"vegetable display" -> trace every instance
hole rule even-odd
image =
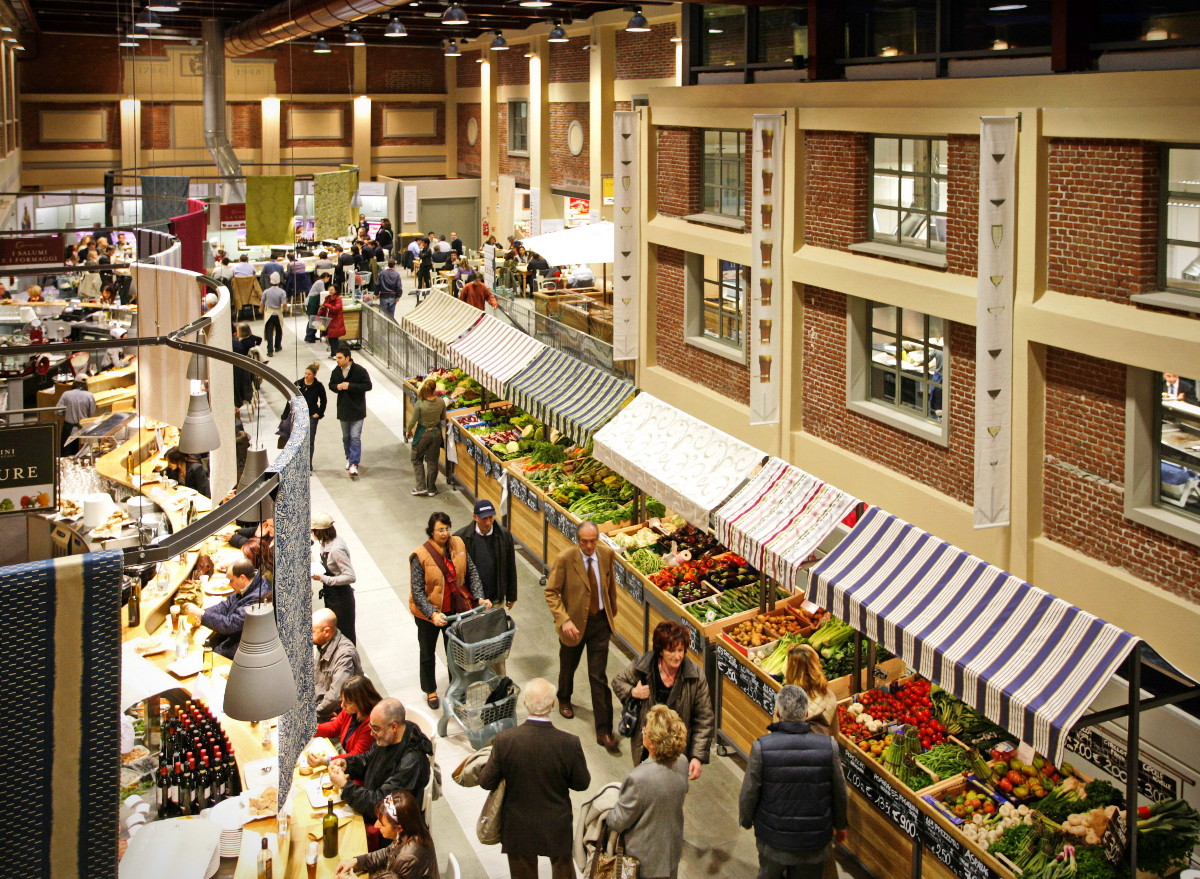
[[[655,574],[663,568],[662,558],[650,549],[642,548],[637,550],[630,556],[630,560],[636,569],[645,575]]]
[[[969,764],[968,756],[965,750],[958,746],[951,743],[940,743],[935,745],[920,757],[921,765],[942,779],[961,774],[967,771]]]

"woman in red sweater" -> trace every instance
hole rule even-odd
[[[382,698],[369,678],[364,675],[357,675],[348,680],[342,689],[342,710],[330,720],[317,726],[316,737],[324,737],[342,746],[344,753],[333,758],[364,753],[369,750],[374,741],[368,721],[372,710]],[[328,757],[315,756],[310,753],[306,758],[311,767],[328,764]]]

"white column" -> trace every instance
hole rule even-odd
[[[263,166],[263,173],[277,172],[281,154],[281,103],[278,97],[265,97],[261,102],[262,139],[261,156],[260,160]]]
[[[353,136],[352,159],[353,163],[359,166],[359,182],[370,181],[373,175],[371,147],[371,130],[372,100],[368,97],[363,95],[354,99],[353,106]]]

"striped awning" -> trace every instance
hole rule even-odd
[[[445,355],[450,345],[466,331],[483,317],[483,312],[447,294],[434,292],[418,307],[401,318],[401,327],[419,341],[439,354]]]
[[[764,453],[643,392],[594,435],[594,457],[698,527],[707,529],[710,512],[729,496],[765,457]]]
[[[814,569],[811,599],[903,659],[920,674],[942,686],[1056,763],[1061,761],[1066,735],[1140,639],[1043,591],[875,507],[858,524],[850,535]]]
[[[580,361],[558,350],[548,348],[506,384],[505,395],[510,401],[580,444],[587,444],[594,432],[606,423],[636,390],[632,384]]]
[[[447,357],[452,364],[461,369],[498,397],[503,395],[505,383],[524,368],[547,347],[544,343],[516,328],[490,315],[486,315],[462,337],[450,345]]]
[[[802,567],[858,502],[856,498],[777,458],[771,458],[752,480],[714,514],[714,531],[719,540],[758,569],[791,591],[796,591]]]

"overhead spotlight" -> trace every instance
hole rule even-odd
[[[1002,12],[1011,11],[1015,11],[1027,8],[1027,4],[1003,4],[989,7],[989,11]]]
[[[150,0],[146,8],[154,12],[161,13],[171,13],[178,12],[181,7],[179,3],[174,0]]]
[[[548,42],[555,43],[564,43],[570,41],[560,21],[555,21],[554,26],[549,34]]]
[[[352,29],[346,36],[346,43],[349,45],[365,45],[365,41],[361,34],[356,29]]]
[[[7,25],[0,25],[0,32],[12,33],[13,28]]]
[[[455,40],[451,39],[444,53],[448,57],[459,57],[461,54],[456,44]]]
[[[408,35],[405,27],[397,18],[392,18],[384,34],[385,37],[393,38],[404,37]]]
[[[650,27],[647,20],[641,11],[641,7],[633,7],[634,13],[626,27],[626,32],[650,32]]]
[[[475,59],[475,63],[480,64],[484,62],[484,57],[480,57]]]
[[[492,51],[505,51],[510,49],[500,29],[494,30],[495,36],[489,47]]]
[[[454,2],[442,17],[443,24],[456,26],[469,24],[467,15],[457,2]]]
[[[542,8],[551,6],[553,4],[548,0],[520,0],[519,5],[526,8]]]
[[[141,28],[157,28],[161,27],[161,22],[156,14],[147,6],[140,16],[137,23]]]
[[[682,43],[682,38],[678,36],[669,38],[669,42],[674,43]]]
[[[524,53],[524,58],[530,58],[534,57],[534,53],[532,52],[528,52]]]
[[[118,46],[123,47],[136,47],[140,45],[137,40],[135,35],[129,34],[130,35],[123,36],[119,38]]]
[[[319,54],[326,54],[332,52],[326,40],[322,37],[317,40],[313,50],[314,53]]]

